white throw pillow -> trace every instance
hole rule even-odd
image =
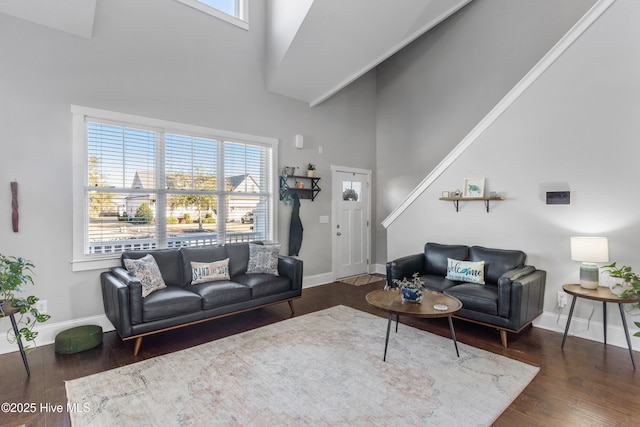
[[[265,273],[278,275],[278,258],[280,247],[280,245],[265,245],[249,244],[249,260],[247,268],[247,274],[256,273]]]
[[[160,289],[167,288],[158,266],[154,258],[151,254],[149,254],[139,259],[125,259],[124,263],[127,270],[140,280],[142,287],[142,298],[144,298],[153,292]]]
[[[230,280],[229,269],[229,258],[226,259],[209,263],[199,262],[191,262],[192,274],[192,285],[206,282],[226,280]]]
[[[484,261],[474,262],[468,261],[464,261],[448,258],[447,274],[446,278],[450,280],[469,282],[472,283],[485,284],[484,277]]]

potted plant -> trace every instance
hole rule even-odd
[[[611,292],[624,298],[640,298],[640,276],[633,272],[631,267],[627,266],[617,267],[615,261],[614,263],[602,267],[603,271],[608,273],[610,277],[614,279],[614,283],[611,287]],[[640,328],[640,322],[634,322],[636,327]],[[634,334],[634,336],[640,336],[640,331]],[[637,307],[640,308],[640,302]]]
[[[41,313],[40,314],[35,305],[39,299],[34,296],[20,297],[15,294],[24,292],[23,285],[30,283],[34,285],[32,275],[34,265],[31,261],[18,257],[7,256],[0,254],[0,316],[4,317],[9,307],[18,311],[15,314],[18,332],[17,336],[12,328],[7,333],[7,339],[11,344],[15,343],[18,339],[33,343],[35,349],[35,339],[38,333],[33,330],[36,324],[44,322],[50,319],[50,315]],[[28,346],[24,346],[27,353],[33,349]]]
[[[402,301],[405,302],[418,303],[422,302],[423,298],[422,292],[426,289],[424,283],[419,277],[419,273],[415,272],[410,281],[406,277],[401,280],[396,279],[392,280],[396,287],[400,289]],[[389,290],[393,288],[386,284],[384,290]]]
[[[310,163],[308,163],[307,168],[307,177],[312,177],[314,176],[314,172],[316,168],[316,167],[314,164]]]

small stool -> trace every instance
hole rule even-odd
[[[88,350],[102,344],[103,332],[102,327],[95,325],[85,325],[72,328],[61,332],[56,335],[55,342],[55,352],[61,354],[72,354]]]

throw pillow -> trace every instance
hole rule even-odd
[[[278,258],[280,247],[280,245],[265,245],[249,244],[249,259],[247,269],[247,274],[258,273],[278,274]]]
[[[144,298],[153,292],[160,289],[167,288],[158,266],[154,258],[151,254],[148,254],[140,259],[125,259],[124,261],[126,269],[136,277],[139,279],[142,285],[142,298]]]
[[[192,274],[192,285],[206,282],[226,280],[230,280],[229,269],[229,258],[226,259],[209,263],[197,262],[191,262]]]
[[[464,261],[448,258],[447,279],[452,280],[468,282],[472,283],[485,284],[484,277],[484,261],[474,262],[468,261]]]

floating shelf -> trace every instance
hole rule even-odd
[[[442,197],[438,200],[448,201],[452,201],[454,205],[457,213],[459,210],[459,201],[484,201],[487,213],[489,213],[490,201],[500,201],[504,200],[504,196],[498,196],[496,197]]]
[[[287,193],[296,193],[300,199],[310,199],[314,201],[321,189],[318,184],[320,177],[312,177],[292,175],[288,176],[280,176],[280,200],[283,200]],[[294,185],[296,184],[290,185],[289,180],[299,181],[305,183],[305,188],[298,188]],[[310,185],[309,189],[306,184]]]

